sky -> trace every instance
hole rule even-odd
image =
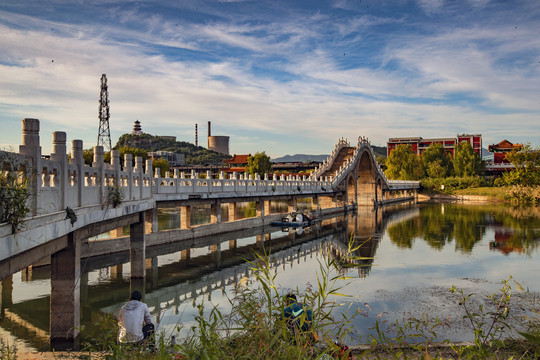
[[[74,138],[83,140],[85,149],[96,145],[99,125],[100,78],[107,75],[110,106],[110,132],[113,146],[122,134],[131,132],[135,120],[139,120],[145,133],[174,136],[179,140],[195,143],[195,123],[199,130],[199,145],[206,146],[207,122],[212,121],[212,135],[230,136],[230,153],[243,154],[265,151],[271,158],[291,154],[329,154],[340,137],[356,144],[358,137],[367,137],[373,145],[385,146],[389,137],[454,137],[460,133],[483,134],[483,148],[503,140],[540,146],[540,1],[440,0],[252,0],[168,0],[129,1],[117,0],[1,0],[0,11],[0,147],[17,150],[21,142],[21,118],[39,118],[42,154],[51,153],[53,131],[66,131],[69,145]]]

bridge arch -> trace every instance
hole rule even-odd
[[[359,157],[357,169],[357,179],[356,183],[357,191],[357,203],[360,205],[372,205],[377,196],[376,187],[374,166],[371,153],[367,149],[363,149]]]
[[[357,182],[355,181],[355,177],[351,174],[350,174],[347,179],[346,197],[346,201],[348,205],[356,204],[357,202]]]

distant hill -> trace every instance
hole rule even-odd
[[[328,155],[314,155],[300,154],[296,154],[294,155],[287,155],[282,157],[271,159],[272,162],[300,162],[304,163],[310,161],[322,162],[328,158]]]
[[[169,151],[177,153],[185,154],[186,165],[221,164],[224,159],[232,158],[231,156],[215,152],[188,142],[182,141],[176,141],[170,138],[150,135],[150,134],[135,135],[129,134],[122,134],[114,148],[124,147],[124,146],[142,149],[149,151]]]
[[[293,155],[288,155],[278,158],[274,158],[270,161],[275,162],[300,162],[304,163],[310,161],[322,162],[326,160],[329,155],[318,155],[298,154]],[[386,158],[386,147],[372,146],[374,152],[377,157],[381,156]]]

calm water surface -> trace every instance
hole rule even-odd
[[[220,236],[216,241],[221,242],[219,254],[213,253],[206,247],[191,250],[189,260],[180,252],[173,252],[147,261],[147,271],[145,300],[158,324],[158,330],[167,336],[175,335],[179,328],[189,329],[197,312],[196,303],[217,304],[225,313],[229,308],[228,301],[238,280],[253,277],[244,261],[254,250],[271,247],[277,284],[283,292],[293,289],[303,290],[309,284],[315,283],[320,260],[338,256],[345,250],[347,241],[353,236],[364,246],[354,254],[368,259],[359,262],[362,267],[340,271],[353,279],[339,284],[344,286],[343,292],[352,296],[353,308],[370,309],[367,317],[356,318],[353,322],[356,331],[352,342],[364,341],[379,314],[389,320],[409,315],[420,316],[424,313],[434,316],[460,318],[457,302],[448,291],[452,284],[471,292],[488,294],[497,290],[501,281],[511,276],[534,292],[540,292],[540,209],[516,209],[490,205],[423,204],[412,207],[379,209],[375,211],[360,209],[359,214],[327,219],[318,227],[300,234],[269,229],[255,229],[235,235]],[[2,283],[2,310],[0,320],[0,336],[9,342],[17,341],[20,349],[42,350],[46,344],[49,326],[50,268],[42,267],[19,273]],[[108,314],[116,314],[130,293],[129,267],[127,263],[119,266],[91,270],[81,278],[81,324],[88,328]],[[160,229],[174,229],[180,224],[173,211],[161,213]],[[444,335],[452,340],[470,340],[473,334],[464,330],[457,324]],[[247,203],[239,216],[250,217],[255,210]],[[202,209],[196,223],[204,223],[209,215]],[[98,260],[90,259],[82,264],[99,266]]]

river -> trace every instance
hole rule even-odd
[[[229,301],[239,280],[256,287],[253,275],[245,261],[253,252],[265,249],[269,252],[279,291],[283,293],[292,290],[301,293],[309,286],[315,284],[320,263],[341,256],[346,250],[352,235],[362,247],[356,251],[356,267],[338,269],[332,274],[346,275],[348,279],[336,283],[349,298],[338,298],[352,304],[351,308],[365,310],[365,315],[352,318],[353,333],[348,343],[366,342],[377,318],[381,324],[426,315],[448,320],[449,327],[439,329],[443,337],[454,341],[473,340],[473,332],[462,318],[463,310],[456,296],[448,291],[454,285],[468,293],[478,294],[483,298],[499,289],[502,281],[512,276],[511,284],[516,288],[515,280],[535,294],[540,292],[540,208],[519,209],[495,205],[420,204],[407,207],[393,207],[375,210],[361,208],[358,213],[326,219],[318,226],[301,233],[270,228],[258,229],[220,236],[220,252],[211,251],[211,247],[193,249],[188,253],[174,252],[147,260],[147,274],[145,288],[145,300],[158,324],[158,331],[165,336],[184,335],[193,324],[198,311],[196,305],[204,302],[206,307],[217,305],[224,314],[230,309]],[[19,350],[40,351],[46,348],[49,325],[50,271],[47,265],[15,274],[2,282],[2,298],[0,320],[0,335],[4,341],[17,344]],[[81,324],[87,331],[106,314],[115,314],[126,300],[130,291],[129,263],[89,271],[81,277]],[[179,225],[171,212],[163,211],[160,215],[160,228],[164,231]],[[95,258],[81,261],[86,268],[99,263]],[[206,222],[207,212],[201,208],[198,223]],[[243,216],[253,216],[250,205],[246,204]]]

